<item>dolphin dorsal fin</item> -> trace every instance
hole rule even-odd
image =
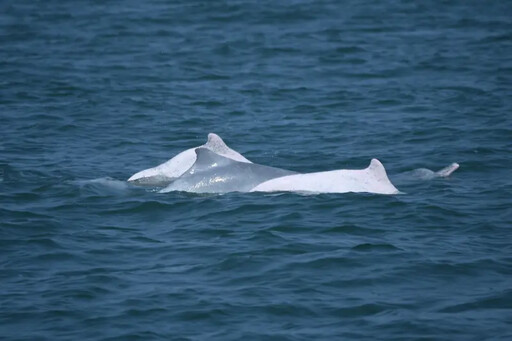
[[[218,135],[213,133],[209,133],[207,143],[202,147],[209,149],[215,153],[226,157],[233,160],[246,163],[252,163],[242,155],[234,150],[228,147],[222,139]]]
[[[225,143],[218,135],[213,133],[209,133],[207,143],[203,146],[217,153],[222,152],[229,150],[229,148]]]
[[[385,169],[382,163],[377,159],[372,159],[370,164],[367,169],[378,181],[382,181],[389,182],[389,178],[388,177]]]
[[[387,175],[387,173],[383,165],[380,161],[376,159],[372,159],[370,164],[366,170],[367,170],[370,175],[372,175],[376,182],[379,183],[379,187],[381,187],[380,192],[375,191],[375,193],[391,194],[395,194],[400,193],[397,188],[393,185]]]
[[[196,160],[192,168],[195,172],[200,171],[211,168],[224,166],[238,162],[220,155],[206,148],[201,147],[195,149],[196,156]]]

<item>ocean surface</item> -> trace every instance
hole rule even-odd
[[[512,340],[512,2],[508,1],[188,1],[50,1],[4,0],[0,4],[0,340]],[[183,150],[203,144],[211,131],[220,135],[228,145],[256,163],[302,172],[365,168],[374,157],[383,163],[391,180],[404,195],[353,194],[233,193],[223,195],[165,194],[127,184],[126,179],[134,173],[162,163]],[[441,169],[454,161],[461,167],[446,180],[403,177],[415,168]]]

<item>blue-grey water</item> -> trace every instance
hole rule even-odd
[[[0,6],[0,340],[508,340],[512,334],[512,5],[510,1],[235,1],[50,1],[4,0]],[[181,151],[205,143],[208,132],[218,133],[228,145],[256,163],[303,172],[366,167],[372,157],[381,160],[402,195],[342,194],[321,195],[237,193],[223,195],[159,194],[149,189],[129,186],[124,181],[135,172],[157,165]],[[436,170],[456,161],[462,167],[448,179],[404,179],[402,173],[421,167]]]

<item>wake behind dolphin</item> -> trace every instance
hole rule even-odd
[[[234,150],[228,147],[218,135],[210,133],[207,141],[204,145],[184,151],[159,166],[141,171],[131,176],[128,180],[131,184],[164,187],[159,193],[165,193],[173,191],[181,191],[197,193],[259,192],[291,191],[295,192],[328,193],[364,192],[379,194],[396,194],[400,193],[390,180],[384,167],[379,160],[373,159],[367,168],[359,170],[353,170],[341,169],[330,171],[310,173],[300,173],[253,163]],[[437,177],[447,177],[460,167],[454,163],[436,173],[427,169],[418,169],[410,173],[424,179],[429,179]]]

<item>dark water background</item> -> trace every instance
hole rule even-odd
[[[512,340],[512,2],[506,1],[26,1],[0,2],[0,339],[13,340],[331,340],[339,339],[396,340]],[[407,194],[396,196],[354,194],[306,196],[294,194],[237,194],[202,196],[176,193],[160,194],[121,183],[135,172],[159,164],[180,151],[204,143],[208,132],[218,133],[232,147],[257,163],[303,172],[366,167],[373,156],[382,160],[396,186]],[[397,174],[420,167],[438,169],[457,161],[462,167],[448,179],[402,182]]]

